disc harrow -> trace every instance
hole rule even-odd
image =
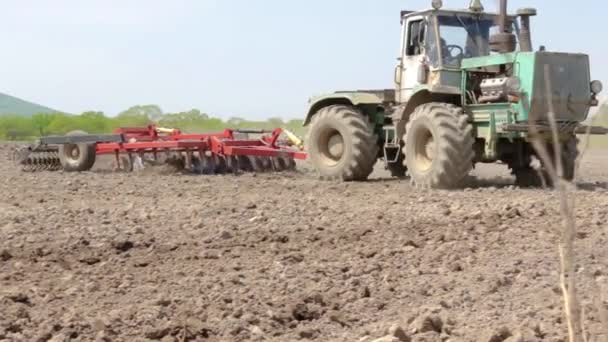
[[[201,134],[186,134],[177,129],[160,128],[154,125],[145,127],[129,128],[120,128],[110,135],[91,135],[80,131],[69,133],[65,136],[50,136],[41,138],[36,145],[21,147],[14,150],[12,158],[23,171],[30,172],[63,170],[68,171],[86,171],[91,169],[98,155],[114,155],[114,168],[118,170],[133,171],[153,165],[168,164],[186,172],[203,175],[226,174],[236,174],[244,172],[253,172],[257,173],[294,171],[296,167],[296,159],[306,159],[307,155],[303,151],[303,142],[289,131],[280,128],[272,131],[256,130],[236,130],[226,129],[223,133]]]
[[[60,161],[57,149],[50,148],[34,147],[20,147],[13,150],[12,160],[22,171],[27,172],[53,171],[57,171],[62,169],[61,161]]]

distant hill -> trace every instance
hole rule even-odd
[[[0,115],[13,114],[17,115],[30,116],[40,113],[55,113],[59,112],[59,111],[40,105],[17,98],[6,94],[0,93]]]

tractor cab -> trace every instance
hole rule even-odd
[[[501,52],[512,52],[516,49],[517,39],[511,32],[520,32],[519,26],[515,16],[505,16],[504,20],[497,14],[484,12],[482,5],[476,5],[474,0],[469,9],[461,10],[442,9],[440,4],[434,3],[435,8],[419,12],[404,11],[401,13],[402,33],[400,55],[395,77],[398,102],[407,102],[413,93],[423,87],[427,87],[429,91],[433,92],[432,87],[447,87],[442,92],[451,90],[456,94],[460,94],[461,79],[461,66],[464,59],[486,56]]]

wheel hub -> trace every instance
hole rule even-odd
[[[344,141],[342,137],[339,133],[337,133],[332,135],[329,139],[328,144],[328,152],[331,157],[335,160],[339,160],[342,156],[344,152]]]
[[[416,144],[416,157],[415,155],[417,165],[419,170],[423,172],[427,171],[431,168],[436,152],[436,143],[433,136],[431,131],[427,129],[427,130],[422,131],[417,135]]]
[[[435,155],[435,145],[433,137],[431,136],[428,140],[426,144],[425,151],[426,157],[431,160],[434,159]]]
[[[322,131],[318,138],[319,154],[323,163],[328,166],[334,166],[338,164],[343,157],[345,153],[346,148],[343,136],[338,130],[332,128]]]
[[[78,159],[80,154],[80,151],[77,145],[71,145],[68,151],[68,156],[73,159]]]

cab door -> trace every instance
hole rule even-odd
[[[403,103],[408,101],[415,87],[420,84],[420,71],[424,64],[425,58],[425,53],[424,49],[427,30],[427,26],[425,18],[421,16],[407,18],[402,25],[402,45],[401,49],[400,62],[397,67],[395,79],[399,103]]]

